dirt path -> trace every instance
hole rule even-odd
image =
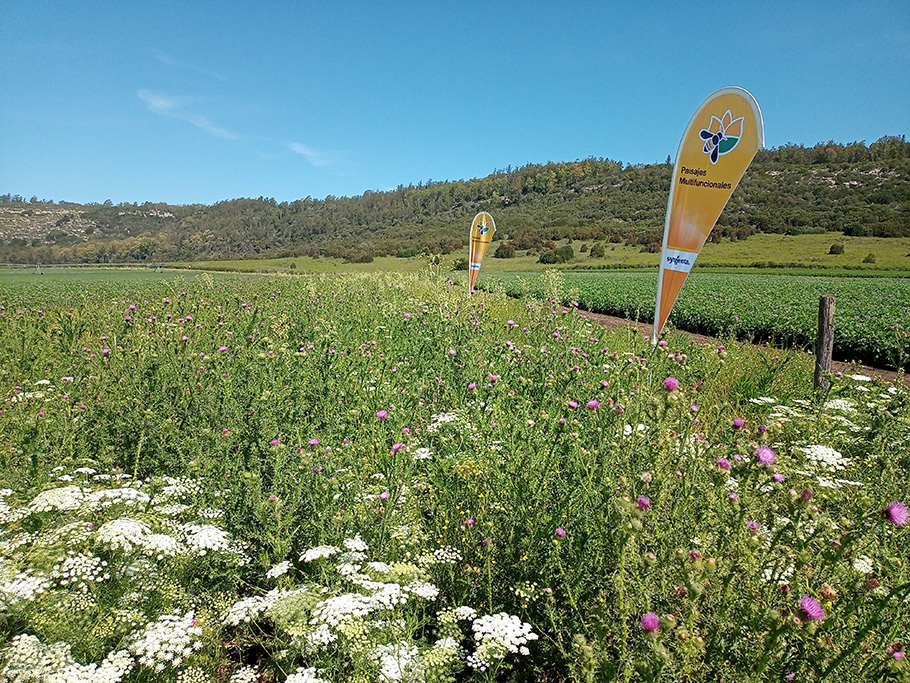
[[[644,335],[650,336],[652,331],[652,325],[648,323],[643,323],[623,318],[579,310],[580,315],[601,324],[610,329],[625,329],[630,326],[636,328]],[[834,361],[831,368],[836,372],[842,372],[846,374],[858,374],[881,378],[882,380],[892,383],[897,382],[897,372],[890,370],[886,370],[857,364]],[[680,329],[675,332],[689,336],[693,343],[708,345],[716,345],[721,342],[718,338],[687,332]],[[910,387],[910,375],[904,374],[903,379],[904,384]]]

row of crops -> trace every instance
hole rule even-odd
[[[719,336],[734,336],[740,340],[772,343],[790,347],[812,347],[816,336],[819,296],[832,294],[836,300],[834,357],[844,360],[855,360],[881,367],[910,367],[910,316],[907,303],[910,299],[910,279],[795,276],[756,274],[702,273],[692,274],[685,284],[670,317],[670,326],[693,332]],[[564,302],[575,301],[585,310],[652,322],[657,280],[657,273],[554,272],[542,274],[503,274],[486,280],[486,288],[504,288],[508,294],[557,298]]]

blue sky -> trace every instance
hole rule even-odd
[[[762,108],[767,146],[875,140],[884,135],[910,135],[910,1],[639,2],[426,2],[90,2],[13,0],[0,14],[0,191],[60,201],[210,203],[240,197],[275,197],[278,201],[355,195],[423,181],[480,178],[499,168],[596,156],[631,163],[654,163],[675,155],[684,127],[701,100],[720,87],[737,84],[753,93]]]

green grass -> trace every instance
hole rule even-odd
[[[880,511],[908,497],[910,397],[904,389],[858,378],[835,378],[830,393],[812,391],[812,362],[803,355],[729,343],[724,351],[673,338],[671,347],[652,347],[635,332],[610,332],[544,301],[486,293],[469,297],[442,277],[379,273],[295,278],[203,273],[145,282],[21,280],[0,288],[0,611],[0,674],[15,682],[30,680],[42,650],[59,670],[80,662],[132,662],[122,681],[225,681],[248,665],[265,680],[283,682],[300,667],[316,667],[319,677],[332,682],[378,680],[390,657],[420,680],[765,681],[793,672],[802,680],[860,682],[901,674],[894,643],[910,641],[910,536]],[[490,615],[512,614],[507,630],[537,635],[513,646],[474,636]],[[800,613],[802,596],[818,600],[826,615],[817,621]],[[773,461],[757,462],[758,445],[773,449]],[[648,633],[641,618],[657,614],[660,627]],[[176,660],[166,642],[186,643]]]
[[[796,266],[811,269],[848,269],[852,272],[910,271],[910,238],[878,238],[844,237],[840,232],[794,236],[767,234],[757,234],[744,241],[706,244],[698,260],[698,267],[749,266],[758,263]],[[302,257],[271,259],[187,262],[186,267],[262,272],[298,272],[305,273],[394,271],[399,272],[417,272],[428,267],[428,257],[409,258],[377,257],[372,263],[360,264],[345,263],[339,259]],[[579,249],[585,242],[576,240],[572,244],[576,258],[558,268],[643,267],[657,267],[659,255],[640,252],[642,248],[620,244],[606,244],[607,253],[603,259],[593,259]],[[510,259],[497,259],[492,256],[496,246],[495,242],[483,264],[482,273],[542,271],[554,267],[538,263],[538,255],[528,256],[523,252]],[[454,253],[441,257],[443,271],[449,269],[457,258],[467,257],[467,246],[464,253]],[[843,243],[844,255],[828,255],[833,243]],[[862,263],[870,253],[875,257],[875,263]],[[595,242],[587,242],[589,247]]]

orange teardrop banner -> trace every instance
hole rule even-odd
[[[764,133],[761,111],[755,98],[747,91],[738,87],[726,87],[712,94],[700,105],[691,119],[682,138],[674,167],[666,217],[659,273],[652,342],[656,344],[684,282],[713,227],[758,149],[764,147]]]
[[[491,242],[496,229],[492,216],[486,212],[480,212],[473,219],[470,232],[469,261],[469,293],[474,293],[474,285],[487,249]]]

